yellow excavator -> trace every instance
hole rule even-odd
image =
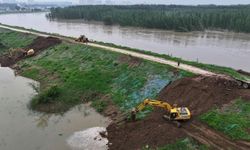
[[[76,42],[80,42],[85,43],[89,42],[89,40],[85,35],[81,35],[79,38],[75,39]]]
[[[142,110],[148,105],[162,108],[166,110],[168,115],[165,115],[163,116],[164,118],[169,120],[172,121],[177,124],[178,128],[179,127],[182,125],[178,122],[181,121],[185,121],[190,119],[191,118],[191,114],[188,108],[186,107],[177,107],[176,103],[175,105],[174,103],[173,108],[169,103],[158,100],[145,99],[144,101],[135,108],[132,110],[131,114],[131,118],[133,121],[136,120],[136,113],[137,113]]]

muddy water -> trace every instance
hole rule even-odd
[[[250,71],[250,34],[227,32],[206,31],[205,32],[178,33],[169,31],[137,28],[131,27],[109,26],[94,22],[88,22],[76,20],[69,20],[51,21],[45,18],[45,13],[35,13],[31,14],[10,14],[0,15],[0,22],[5,24],[24,27],[27,28],[32,28],[41,31],[56,33],[68,36],[78,37],[79,35],[84,34],[88,37],[95,40],[113,43],[120,45],[132,47],[151,51],[163,54],[168,54],[179,57],[184,59],[197,61],[205,63],[214,64],[232,67],[236,69],[240,68],[245,70]]]
[[[68,112],[63,115],[47,115],[35,112],[30,111],[27,107],[28,103],[31,99],[36,93],[31,85],[36,86],[39,84],[32,80],[18,76],[15,76],[13,71],[8,68],[0,68],[0,136],[0,149],[3,150],[65,150],[76,149],[67,144],[67,139],[74,134],[74,132],[83,130],[92,127],[106,127],[109,121],[97,113],[91,108],[87,105],[81,105],[74,108]]]

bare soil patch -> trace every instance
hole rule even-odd
[[[25,48],[26,49],[33,49],[37,52],[44,50],[48,48],[56,45],[61,43],[62,41],[60,39],[53,37],[36,37],[38,38],[34,39],[33,43],[32,43]]]

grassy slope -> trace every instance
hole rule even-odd
[[[8,51],[8,49],[13,48],[22,48],[30,44],[35,37],[36,36],[20,33],[0,28],[0,54],[2,54]]]
[[[201,145],[197,143],[197,142],[192,139],[188,138],[184,138],[186,139],[181,139],[172,144],[169,144],[163,147],[157,149],[160,150],[205,150],[209,149],[204,145]]]
[[[60,93],[57,97],[53,97],[46,102],[49,103],[56,104],[54,111],[59,112],[64,111],[75,105],[80,103],[83,101],[92,101],[97,110],[101,111],[110,99],[121,108],[125,110],[137,105],[140,101],[147,97],[154,98],[161,89],[171,80],[176,77],[172,72],[172,68],[168,66],[154,63],[142,60],[139,64],[131,65],[129,60],[132,58],[126,56],[124,63],[120,61],[121,57],[125,57],[122,54],[114,53],[83,45],[64,43],[46,51],[38,57],[27,59],[19,64],[23,70],[22,75],[40,81],[42,84],[42,91],[40,95],[44,98],[44,93],[48,92],[48,87],[52,87],[56,84],[59,89]],[[33,99],[32,106],[35,107],[43,102],[40,97]],[[182,70],[178,76],[179,77],[193,75]]]
[[[233,139],[237,139],[250,140],[250,134],[249,130],[250,124],[250,102],[247,102],[239,99],[234,103],[232,105],[222,109],[223,110],[217,110],[219,109],[212,110],[204,114],[200,117],[201,120],[206,123],[210,126],[218,130],[223,132],[231,138]]]

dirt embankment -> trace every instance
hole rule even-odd
[[[26,56],[26,52],[30,49],[34,49],[35,53],[34,55],[36,55],[40,53],[42,51],[48,48],[56,45],[61,43],[62,41],[60,39],[52,37],[37,37],[31,44],[26,47],[22,49],[14,49],[7,54],[0,56],[0,63],[2,67],[8,67],[13,65],[20,60],[25,58],[29,56]]]
[[[237,83],[232,80],[225,79],[221,77],[213,76],[208,77],[200,76],[192,78],[184,78],[174,82],[170,85],[164,88],[159,94],[158,99],[169,102],[171,104],[177,104],[180,106],[184,106],[189,107],[192,114],[192,120],[186,123],[183,123],[183,129],[178,129],[176,126],[169,122],[165,121],[162,117],[165,113],[165,111],[161,109],[156,109],[147,117],[143,120],[134,122],[130,122],[120,125],[112,124],[107,128],[108,132],[108,137],[110,144],[109,146],[111,150],[134,149],[139,149],[146,145],[148,145],[152,148],[165,145],[166,144],[174,142],[178,138],[189,136],[184,131],[184,127],[189,127],[195,119],[197,122],[197,115],[205,112],[214,107],[220,107],[225,104],[229,103],[233,100],[237,98],[241,97],[245,99],[250,100],[250,94],[249,90],[241,89],[238,88]]]

